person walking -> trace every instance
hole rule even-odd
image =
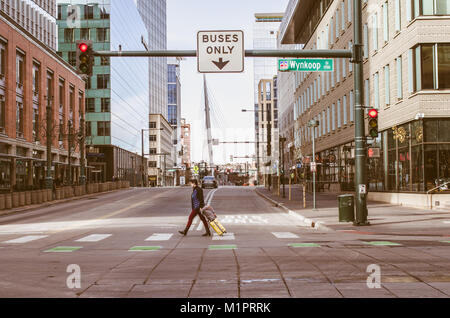
[[[201,213],[201,209],[205,206],[203,194],[203,190],[198,186],[198,182],[195,178],[189,182],[193,190],[191,197],[192,212],[189,216],[188,221],[186,227],[184,231],[179,231],[179,233],[185,236],[189,230],[192,224],[194,218],[198,215],[203,223],[203,224],[207,232],[201,236],[207,237],[205,236],[211,236],[211,233],[209,229],[209,226],[205,218]]]

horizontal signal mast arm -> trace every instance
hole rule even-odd
[[[351,50],[245,50],[245,57],[269,57],[292,58],[351,58],[353,53]],[[111,57],[197,57],[197,51],[193,50],[166,50],[162,51],[97,51],[92,54],[96,56]]]

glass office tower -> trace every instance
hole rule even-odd
[[[149,50],[167,50],[167,29],[166,6],[166,0],[137,0],[137,7],[148,32],[148,46]],[[149,71],[150,81],[149,85],[150,97],[150,114],[162,114],[167,120],[168,116],[167,101],[168,97],[167,88],[167,58],[152,58],[149,59]]]

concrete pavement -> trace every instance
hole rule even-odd
[[[215,192],[210,201],[229,234],[224,237],[202,237],[204,230],[197,217],[186,238],[176,232],[184,228],[190,208],[190,188],[154,189],[134,189],[97,196],[29,212],[0,218],[0,297],[54,297],[213,298],[384,297],[450,297],[450,244],[447,239],[435,236],[390,236],[318,230],[304,227],[297,217],[288,214],[257,195],[252,188],[223,187]],[[372,265],[378,266],[381,279],[380,288],[368,288],[367,281],[371,274],[367,269]],[[206,197],[212,190],[205,190]]]

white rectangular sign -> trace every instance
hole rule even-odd
[[[243,31],[236,30],[234,31],[199,31],[197,37],[197,49],[198,71],[201,73],[239,73],[244,71],[244,58],[245,54],[244,43],[244,35]]]

